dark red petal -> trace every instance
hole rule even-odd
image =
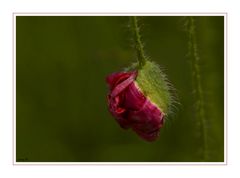
[[[125,92],[125,100],[123,106],[124,104],[125,108],[131,111],[137,111],[141,109],[146,100],[146,98],[136,85],[136,83],[134,82],[132,83],[131,83],[128,87]]]
[[[116,87],[112,90],[111,95],[111,97],[115,97],[116,96],[124,90],[131,84],[133,84],[134,80],[135,80],[135,76],[134,75],[130,75],[132,76],[128,76],[130,77],[128,78],[115,86]],[[129,89],[126,91],[124,92],[128,93]]]
[[[116,85],[122,82],[127,79],[131,76],[133,76],[133,78],[136,78],[136,73],[135,71],[133,72],[123,72],[113,73],[107,76],[106,81],[108,84],[111,91],[114,89]]]
[[[126,116],[126,109],[122,107],[122,101],[124,100],[123,96],[125,95],[119,95],[115,97],[111,97],[110,93],[108,96],[108,104],[110,113],[112,114],[121,127],[126,129],[130,127],[130,122],[127,120],[125,114]]]
[[[158,136],[159,131],[162,126],[163,126],[164,116],[164,115],[157,106],[153,104],[147,99],[146,102],[142,108],[138,111],[134,111],[129,114],[129,119],[133,120],[131,128],[140,136],[146,140],[151,141],[155,140]]]
[[[117,117],[116,120],[122,128],[127,129],[131,127],[131,123],[129,122],[130,121],[122,117]]]
[[[120,73],[115,73],[108,76],[106,79],[108,83],[110,88],[110,92],[108,96],[108,100],[109,110],[111,113],[116,119],[120,126],[124,128],[128,128],[130,127],[130,123],[127,119],[126,114],[127,111],[123,103],[125,99],[125,91],[131,83],[135,80],[137,73],[135,72],[118,72]]]

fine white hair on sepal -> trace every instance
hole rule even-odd
[[[160,108],[164,111],[166,118],[172,117],[177,110],[180,103],[179,103],[176,90],[168,79],[166,74],[164,73],[164,69],[158,64],[156,62],[150,61],[149,58],[146,64],[146,65],[139,69],[139,67],[138,63],[134,63],[125,69],[125,71],[138,71],[139,76],[136,78],[138,85],[146,96],[154,103]]]

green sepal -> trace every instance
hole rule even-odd
[[[136,82],[140,89],[144,94],[148,98],[155,104],[159,107],[162,112],[167,115],[170,109],[171,104],[172,100],[169,83],[167,81],[166,76],[161,70],[159,66],[154,62],[150,61],[146,61],[145,65],[138,69],[138,75],[136,79]]]

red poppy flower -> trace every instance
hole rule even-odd
[[[130,72],[124,72],[114,73],[108,76],[106,80],[109,86],[110,91],[108,95],[108,104],[109,110],[121,127],[125,129],[131,128],[134,131],[142,138],[148,141],[154,141],[158,137],[160,129],[163,126],[165,114],[158,106],[149,99],[149,97],[144,95],[137,83],[136,80],[138,73],[137,71],[132,71]]]

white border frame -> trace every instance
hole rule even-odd
[[[147,13],[123,13],[119,12],[105,13],[73,13],[75,12],[67,13],[63,13],[59,12],[53,13],[45,13],[26,12],[28,13],[22,12],[15,12],[12,14],[13,20],[12,18],[13,26],[13,64],[12,68],[13,72],[13,87],[12,91],[13,95],[13,150],[13,156],[12,165],[54,165],[52,166],[60,165],[76,165],[87,166],[91,165],[96,166],[106,165],[111,166],[122,165],[143,166],[158,165],[165,166],[174,165],[172,166],[181,165],[194,165],[198,166],[202,165],[223,166],[228,165],[228,161],[227,152],[228,149],[227,144],[227,117],[228,113],[227,102],[227,89],[228,91],[227,84],[228,84],[227,79],[227,59],[228,55],[227,50],[227,32],[228,34],[227,27],[228,15],[226,12],[206,13],[153,13],[155,12]],[[90,162],[32,162],[16,162],[16,16],[134,16],[132,15],[139,16],[224,16],[224,162]]]

